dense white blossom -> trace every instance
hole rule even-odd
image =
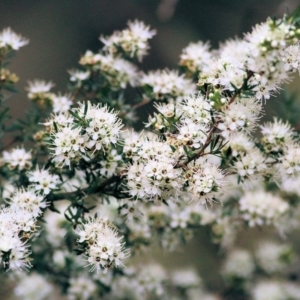
[[[224,175],[220,169],[217,166],[202,158],[198,158],[195,162],[193,166],[185,172],[184,176],[187,180],[189,184],[187,190],[193,194],[195,200],[201,199],[202,203],[215,201],[220,193],[222,193],[222,189],[221,189],[224,184]]]
[[[295,71],[300,70],[300,48],[299,44],[295,45],[291,45],[285,49],[283,58],[282,59],[284,63],[284,66],[285,70],[290,71]]]
[[[204,43],[201,41],[196,42],[198,43],[190,43],[187,47],[182,50],[182,54],[180,56],[180,60],[179,64],[182,66],[187,68],[190,72],[194,73],[198,73],[202,71],[204,67],[209,65],[211,61],[212,57],[212,55],[210,51],[210,44],[208,43]]]
[[[82,223],[76,231],[79,236],[78,242],[81,243],[86,242],[88,246],[86,254],[86,260],[91,268],[90,271],[96,270],[97,274],[102,269],[105,273],[110,268],[114,266],[118,267],[123,266],[123,260],[129,255],[128,250],[124,250],[124,242],[122,242],[123,237],[118,236],[117,230],[109,221],[102,218],[97,217],[95,218],[90,218],[87,223]]]
[[[231,251],[227,257],[223,266],[222,272],[226,277],[231,278],[239,278],[246,279],[252,276],[252,275],[254,271],[255,267],[253,259],[251,255],[248,251],[241,249],[235,249]]]
[[[4,28],[0,33],[0,48],[6,48],[15,50],[19,50],[19,48],[24,46],[28,44],[29,41],[25,38],[20,35],[17,34],[10,29],[12,28]]]
[[[16,169],[20,171],[28,169],[30,169],[32,165],[32,156],[31,151],[27,152],[24,148],[14,148],[9,151],[3,151],[3,157],[2,157],[4,164],[8,164],[7,165],[11,170],[15,170]]]
[[[29,80],[27,89],[28,93],[28,98],[32,100],[39,99],[51,99],[52,101],[52,97],[55,95],[52,93],[50,93],[50,91],[54,86],[54,84],[50,81],[51,82],[47,82],[43,80],[33,80],[35,81],[30,81]]]
[[[275,118],[273,122],[269,122],[261,126],[260,125],[262,136],[263,134],[262,140],[264,147],[265,151],[270,152],[279,152],[285,150],[286,146],[292,143],[293,138],[293,134],[291,126],[287,123],[283,123],[282,121]]]
[[[35,219],[33,215],[27,210],[22,209],[16,205],[13,207],[5,208],[0,210],[0,261],[2,266],[11,270],[16,270],[25,269],[31,266],[29,256],[30,252],[26,243],[21,240],[20,235],[22,231],[29,234],[35,230]],[[4,254],[8,254],[8,257],[4,258]]]
[[[28,300],[46,300],[53,296],[54,287],[53,289],[53,287],[44,276],[40,275],[34,272],[29,275],[23,277],[19,280],[17,285],[14,290],[14,294],[19,298],[17,299]]]
[[[144,91],[145,97],[155,100],[159,100],[175,98],[177,100],[181,100],[187,96],[196,92],[196,86],[191,80],[184,77],[184,75],[179,75],[178,71],[165,69],[165,70],[150,71],[148,74],[144,74],[140,79],[140,84]]]
[[[90,66],[96,71],[99,70],[104,77],[113,89],[125,89],[129,83],[133,87],[137,86],[138,78],[138,72],[136,66],[132,63],[120,57],[116,57],[112,55],[108,54],[95,54],[90,51],[87,51],[80,61],[80,64]]]
[[[267,273],[270,274],[276,273],[280,273],[284,272],[289,265],[293,262],[295,257],[291,246],[286,244],[280,244],[275,242],[269,241],[263,241],[259,243],[259,244],[255,252],[255,256],[259,266]]]
[[[16,210],[20,209],[28,212],[31,213],[32,217],[36,218],[37,217],[41,214],[42,210],[47,207],[47,203],[44,201],[44,197],[40,194],[38,194],[35,190],[30,188],[26,190],[22,188],[18,190],[9,198],[9,201],[11,209],[15,209]]]
[[[41,192],[45,195],[49,194],[51,190],[53,190],[57,189],[60,182],[59,176],[50,174],[47,170],[43,169],[41,171],[38,167],[35,171],[28,172],[28,178],[31,183],[32,181],[32,187],[35,191],[40,192]]]
[[[259,190],[255,191],[248,192],[239,200],[240,210],[245,221],[247,221],[250,227],[257,225],[261,226],[265,224],[276,224],[276,221],[282,217],[286,213],[288,209],[288,204],[283,200],[277,196]]]
[[[179,269],[172,272],[172,283],[176,286],[181,288],[186,289],[193,287],[198,287],[202,284],[200,276],[197,273],[193,268],[186,268],[184,269]]]
[[[53,113],[57,114],[60,113],[64,113],[68,111],[73,103],[72,101],[72,97],[70,95],[66,94],[67,95],[55,95],[52,97]]]
[[[72,123],[73,119],[62,117],[63,115],[54,116],[46,125],[54,126],[54,121],[57,129],[51,132],[50,148],[53,152],[54,160],[59,167],[70,166],[72,161],[76,161],[88,155],[92,156],[97,151],[105,152],[110,149],[111,145],[115,145],[118,141],[120,133],[120,130],[123,126],[120,119],[117,117],[117,113],[105,106],[93,105],[89,102],[84,104],[80,104],[79,108],[73,109],[73,112],[79,116],[77,117],[85,120],[83,126],[78,125],[75,129]],[[114,159],[118,160],[117,155]]]
[[[54,157],[53,161],[55,162],[58,167],[70,166],[72,161],[76,161],[81,157],[81,153],[85,153],[86,143],[86,137],[81,134],[81,128],[73,128],[72,123],[66,127],[60,128],[58,132],[54,132],[51,136],[52,142],[51,140],[51,145]]]
[[[281,282],[275,281],[260,281],[253,287],[251,292],[253,300],[284,300],[288,299]]]
[[[287,150],[286,148],[284,155],[279,158],[280,162],[281,162],[278,166],[279,171],[282,177],[282,181],[292,176],[298,175],[300,171],[300,148],[298,144],[290,144],[288,148]]]
[[[70,77],[70,81],[73,82],[77,83],[80,87],[82,81],[86,80],[90,77],[90,73],[91,74],[89,70],[85,71],[77,70],[71,70],[69,71]]]
[[[212,120],[211,115],[211,111],[212,107],[209,101],[208,101],[200,94],[196,94],[198,95],[191,95],[183,99],[179,104],[179,114],[182,114],[181,121],[187,123],[194,123],[207,124],[211,122]]]
[[[145,25],[143,22],[137,20],[133,21],[128,21],[128,28],[121,31],[116,31],[110,36],[105,38],[103,36],[99,39],[105,44],[103,49],[113,55],[119,52],[119,48],[127,54],[130,58],[136,57],[140,62],[147,53],[149,48],[148,41],[150,39],[156,34],[156,30],[150,30],[150,27]]]
[[[70,287],[68,289],[68,299],[72,300],[83,299],[81,300],[86,300],[90,299],[92,295],[96,293],[97,287],[95,283],[94,283],[92,279],[86,276],[79,276],[81,277],[71,278],[69,282],[70,283]]]
[[[253,150],[248,153],[246,153],[242,156],[238,157],[236,163],[235,161],[234,167],[236,170],[239,176],[243,179],[259,179],[267,167],[265,161],[266,160],[262,153],[256,148],[253,149]]]
[[[200,148],[205,142],[207,138],[208,131],[208,127],[200,123],[196,124],[191,122],[189,123],[182,123],[178,125],[178,129],[179,133],[176,137],[178,144],[185,145],[192,147],[196,149]]]
[[[233,133],[243,131],[249,133],[255,128],[256,124],[259,119],[261,110],[261,104],[253,99],[251,98],[242,98],[233,103],[228,107],[224,109],[222,113],[220,113],[220,118],[221,120],[217,127],[221,130],[221,135],[227,138]]]

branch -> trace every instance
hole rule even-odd
[[[113,183],[119,180],[123,174],[121,172],[116,175],[114,175],[111,177],[107,179],[100,184],[94,189],[92,189],[89,187],[71,192],[62,193],[54,194],[49,195],[48,200],[52,201],[53,202],[76,197],[77,196],[81,196],[83,197],[87,195],[96,194],[104,191],[104,188],[108,185]]]
[[[144,99],[144,100],[132,106],[132,109],[135,110],[151,102],[151,99],[147,98]]]

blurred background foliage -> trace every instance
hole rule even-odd
[[[30,44],[19,51],[10,68],[21,78],[18,84],[20,93],[13,96],[10,100],[13,116],[18,117],[23,116],[25,109],[29,106],[24,89],[28,80],[39,79],[52,80],[56,85],[55,90],[64,92],[69,77],[67,70],[76,67],[80,56],[88,49],[96,51],[102,46],[98,39],[100,35],[108,35],[117,30],[125,28],[128,20],[140,19],[158,31],[151,43],[150,55],[140,65],[140,69],[147,70],[167,67],[171,69],[177,67],[180,51],[191,42],[195,42],[199,40],[210,41],[212,46],[216,48],[218,44],[228,38],[241,37],[257,23],[264,21],[269,16],[281,16],[287,12],[291,12],[300,4],[300,0],[146,0],[13,0],[0,0],[0,29],[10,26],[16,32],[30,39]],[[155,250],[153,256],[163,258],[164,264],[169,268],[192,265],[198,268],[212,290],[219,286],[220,278],[216,275],[219,262],[215,260],[215,254],[221,250],[208,241],[207,233],[203,231],[185,248],[178,252],[171,255],[161,253],[161,250]],[[291,113],[280,103],[283,93],[278,97],[268,103],[266,118],[275,114],[284,117]],[[258,231],[249,231],[239,239],[241,244],[249,244],[255,237],[264,234]],[[288,95],[296,93],[295,101],[299,100],[300,81],[298,76],[289,87]],[[295,126],[299,122],[297,114],[293,118]],[[299,251],[300,246],[296,245]]]

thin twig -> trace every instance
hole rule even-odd
[[[132,106],[132,109],[135,110],[151,102],[151,99],[147,98],[144,99],[144,100]]]
[[[58,201],[75,197],[76,196],[84,196],[90,194],[96,194],[102,192],[106,186],[110,184],[115,182],[121,178],[122,174],[121,171],[120,173],[111,177],[107,179],[97,186],[97,188],[92,190],[88,187],[83,189],[71,192],[62,193],[56,194],[52,194],[49,198],[48,200],[53,201]]]

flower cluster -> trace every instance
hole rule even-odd
[[[188,189],[195,197],[197,199],[204,199],[209,202],[214,201],[219,194],[223,185],[223,181],[222,180],[224,176],[221,171],[217,167],[217,166],[201,158],[199,158],[191,168],[185,173],[185,177],[187,180],[189,186]]]
[[[129,83],[133,87],[137,86],[138,76],[138,72],[136,66],[130,62],[120,57],[116,57],[110,54],[103,54],[99,53],[95,54],[90,51],[87,51],[84,56],[82,56],[79,63],[83,66],[88,67],[95,72],[101,72],[101,74],[107,82],[109,86],[116,90],[120,89],[125,89]]]
[[[38,168],[34,171],[28,172],[28,177],[29,181],[33,183],[32,185],[33,189],[37,192],[40,192],[45,195],[49,194],[51,191],[57,189],[60,182],[59,176],[50,174],[47,170],[44,169],[40,170]]]
[[[209,43],[204,43],[201,41],[196,42],[198,43],[190,43],[187,47],[182,50],[182,54],[180,56],[180,60],[179,65],[187,69],[188,73],[192,75],[196,74],[197,75],[206,67],[210,64],[212,59],[212,55],[210,51],[210,47]]]
[[[128,251],[124,249],[124,244],[122,241],[123,238],[118,236],[118,233],[116,229],[109,221],[98,217],[90,218],[87,223],[82,223],[78,228],[76,232],[79,235],[78,244],[87,243],[87,249],[85,254],[87,258],[88,265],[91,266],[91,271],[96,270],[97,274],[102,269],[105,273],[110,268],[114,266],[118,267],[123,265],[122,261],[129,255]]]
[[[140,79],[139,85],[142,87],[144,93],[143,97],[155,100],[168,100],[170,99],[181,100],[185,97],[196,92],[196,87],[190,79],[184,77],[184,75],[179,75],[178,71],[165,69],[165,70],[150,71],[148,74],[144,74]]]
[[[4,267],[4,268],[13,270],[30,267],[30,258],[28,257],[30,253],[26,245],[27,244],[18,237],[21,232],[27,233],[27,232],[31,233],[34,226],[34,220],[29,212],[21,209],[11,209],[7,208],[5,209],[1,209],[0,214],[0,235],[1,239],[0,245],[1,263]]]
[[[36,231],[36,219],[40,216],[47,205],[43,196],[37,193],[32,189],[25,190],[22,188],[15,191],[8,201],[10,206],[0,210],[0,248],[1,260],[4,268],[14,270],[23,268],[27,268],[31,266],[29,257],[30,252],[26,243],[29,238]]]
[[[107,106],[93,105],[89,102],[84,103],[86,104],[81,104],[80,107],[72,110],[74,118],[66,116],[61,118],[55,117],[50,120],[46,125],[50,125],[52,127],[52,131],[50,137],[51,148],[53,152],[54,160],[58,166],[62,167],[66,165],[70,166],[72,161],[77,161],[82,158],[86,159],[91,158],[99,152],[104,153],[110,150],[112,146],[116,144],[122,127],[121,120],[117,118],[117,113],[110,111]],[[75,129],[73,122],[76,124]],[[61,123],[57,122],[61,119]]]
[[[146,138],[143,139],[141,148],[137,149],[135,155],[139,155],[139,159],[134,159],[127,169],[127,181],[128,193],[132,196],[140,199],[157,200],[165,200],[175,193],[179,192],[184,183],[181,178],[182,170],[174,170],[175,159],[171,148],[165,143],[158,140],[154,141],[150,141]],[[129,148],[126,142],[126,151]]]
[[[140,62],[145,55],[146,55],[149,48],[148,41],[150,39],[156,34],[156,30],[150,30],[150,27],[145,25],[143,22],[137,20],[133,21],[128,21],[128,28],[121,31],[116,31],[110,36],[106,38],[101,36],[100,40],[104,43],[104,50],[109,52],[110,54],[114,55],[120,51],[126,53],[124,54],[132,58],[136,57]]]
[[[25,152],[27,151],[23,148],[15,148],[9,151],[3,151],[2,156],[3,154],[3,156],[0,161],[10,169],[13,170],[20,170],[18,171],[26,170],[30,169],[32,166],[32,156],[30,152]]]
[[[0,48],[2,53],[2,51],[6,52],[12,50],[20,50],[18,49],[28,44],[29,41],[25,38],[17,34],[10,29],[12,28],[6,28],[0,32]]]
[[[271,224],[276,224],[280,219],[288,210],[288,204],[283,200],[277,196],[267,193],[263,191],[247,192],[239,201],[240,209],[242,216],[248,223],[251,228],[256,225]]]

